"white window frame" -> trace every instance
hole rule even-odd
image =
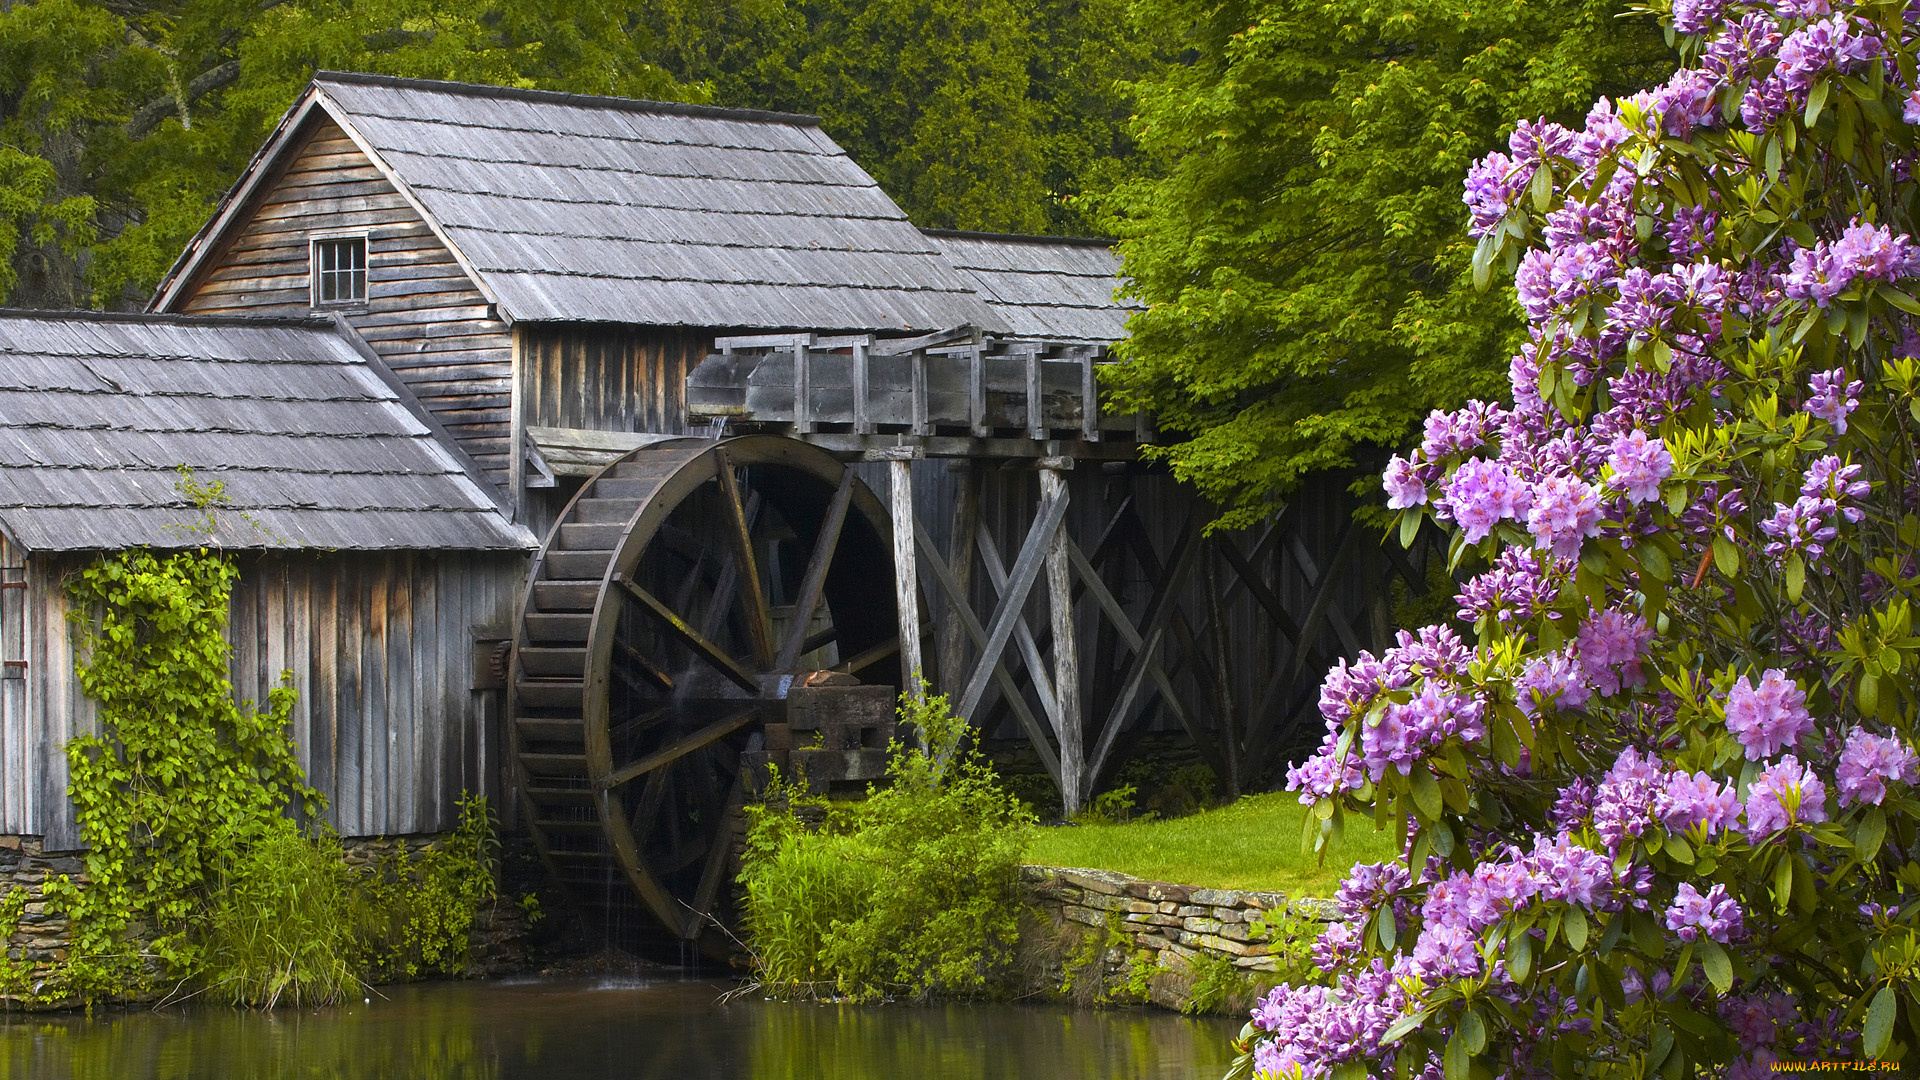
[[[371,263],[371,251],[370,236],[368,230],[336,230],[309,234],[309,268],[310,304],[312,308],[329,310],[363,308],[368,304]],[[347,299],[322,300],[320,250],[322,244],[337,243],[342,241],[359,241],[364,259],[362,278],[363,292],[361,296]]]

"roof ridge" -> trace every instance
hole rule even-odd
[[[943,238],[1004,241],[1013,242],[1059,244],[1110,249],[1119,241],[1112,239],[1093,237],[1003,233],[967,230],[927,228],[923,227],[918,230],[924,235]]]
[[[87,322],[106,322],[157,325],[333,330],[333,322],[324,316],[248,316],[105,311],[89,309],[37,309],[0,307],[0,318],[11,318]]]
[[[747,122],[772,123],[819,127],[822,120],[815,115],[594,95],[437,80],[406,78],[365,73],[318,70],[313,75],[313,83],[328,82],[388,87],[478,97],[679,115]]]

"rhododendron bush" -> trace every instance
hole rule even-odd
[[[1775,1059],[1920,1058],[1920,828],[1915,737],[1920,647],[1912,612],[1920,581],[1920,304],[1920,250],[1913,242],[1920,117],[1920,4],[1677,0],[1669,13],[1683,68],[1658,90],[1595,105],[1581,130],[1527,122],[1466,181],[1482,276],[1510,270],[1531,338],[1511,363],[1512,400],[1431,416],[1420,449],[1392,462],[1384,482],[1406,538],[1429,518],[1451,531],[1454,567],[1480,567],[1458,592],[1459,623],[1400,635],[1397,647],[1336,667],[1322,687],[1325,743],[1289,776],[1323,842],[1348,827],[1394,828],[1406,839],[1402,861],[1357,867],[1336,896],[1342,915],[1317,946],[1330,985],[1278,988],[1255,1010],[1239,1070],[1286,1076],[1762,1076]]]

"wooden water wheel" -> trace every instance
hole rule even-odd
[[[586,481],[561,515],[531,568],[511,660],[509,711],[526,821],[548,868],[586,904],[615,912],[635,906],[681,940],[699,940],[722,902],[745,777],[741,757],[761,747],[765,723],[783,721],[784,698],[796,674],[833,668],[869,682],[900,684],[889,518],[879,502],[846,465],[808,444],[771,435],[722,440],[677,439],[629,452]]]

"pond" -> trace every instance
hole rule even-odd
[[[1076,1011],[1065,1007],[979,1004],[918,1008],[783,1004],[748,997],[719,1002],[731,984],[716,981],[588,978],[429,984],[383,988],[384,997],[337,1008],[248,1013],[207,1006],[113,1012],[89,1020],[78,1015],[0,1017],[0,1080],[211,1080],[343,1077],[355,1080],[779,1080],[1214,1080],[1225,1071],[1238,1021],[1137,1010]]]

